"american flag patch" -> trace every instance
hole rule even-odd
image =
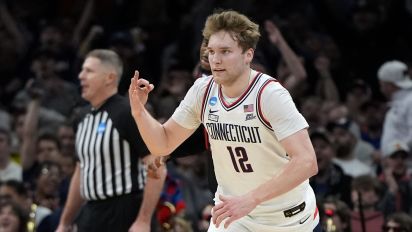
[[[242,106],[244,107],[244,112],[253,112],[254,110],[253,104],[250,104]]]

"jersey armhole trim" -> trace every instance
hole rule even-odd
[[[263,114],[261,104],[261,99],[263,90],[271,83],[277,82],[277,80],[275,79],[267,79],[261,87],[258,92],[258,96],[256,100],[257,110],[257,114],[259,119],[265,127],[266,127],[270,130],[273,131],[273,129],[270,123],[265,117]],[[273,103],[272,101],[271,103]]]

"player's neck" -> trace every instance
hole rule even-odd
[[[248,67],[241,75],[230,85],[228,85],[222,86],[222,91],[224,95],[225,96],[229,98],[236,98],[240,96],[245,92],[248,87],[250,82],[252,79],[252,69]]]

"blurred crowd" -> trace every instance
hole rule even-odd
[[[162,0],[83,0],[0,0],[0,231],[55,231],[66,198],[69,184],[77,159],[74,148],[75,124],[86,102],[80,97],[78,76],[85,54],[95,48],[108,48],[118,52],[124,63],[124,73],[118,90],[125,95],[135,69],[140,70],[140,75],[155,84],[154,93],[149,100],[148,106],[159,122],[169,118],[192,83],[207,72],[207,55],[201,48],[201,29],[206,18],[215,8],[234,9],[249,16],[260,25],[262,37],[256,50],[252,67],[276,78],[288,89],[310,126],[311,139],[318,159],[319,173],[309,181],[317,197],[322,222],[326,231],[412,231],[412,78],[412,0],[260,0],[199,0],[195,1],[185,0],[170,1]],[[168,162],[168,175],[155,217],[156,231],[207,231],[213,194],[208,190],[206,154],[181,158]]]

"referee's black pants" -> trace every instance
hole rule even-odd
[[[78,228],[78,232],[127,232],[128,230],[135,220],[138,214],[143,196],[142,194],[133,193],[111,198],[106,200],[92,201],[88,201],[83,207],[76,220],[76,223]]]

